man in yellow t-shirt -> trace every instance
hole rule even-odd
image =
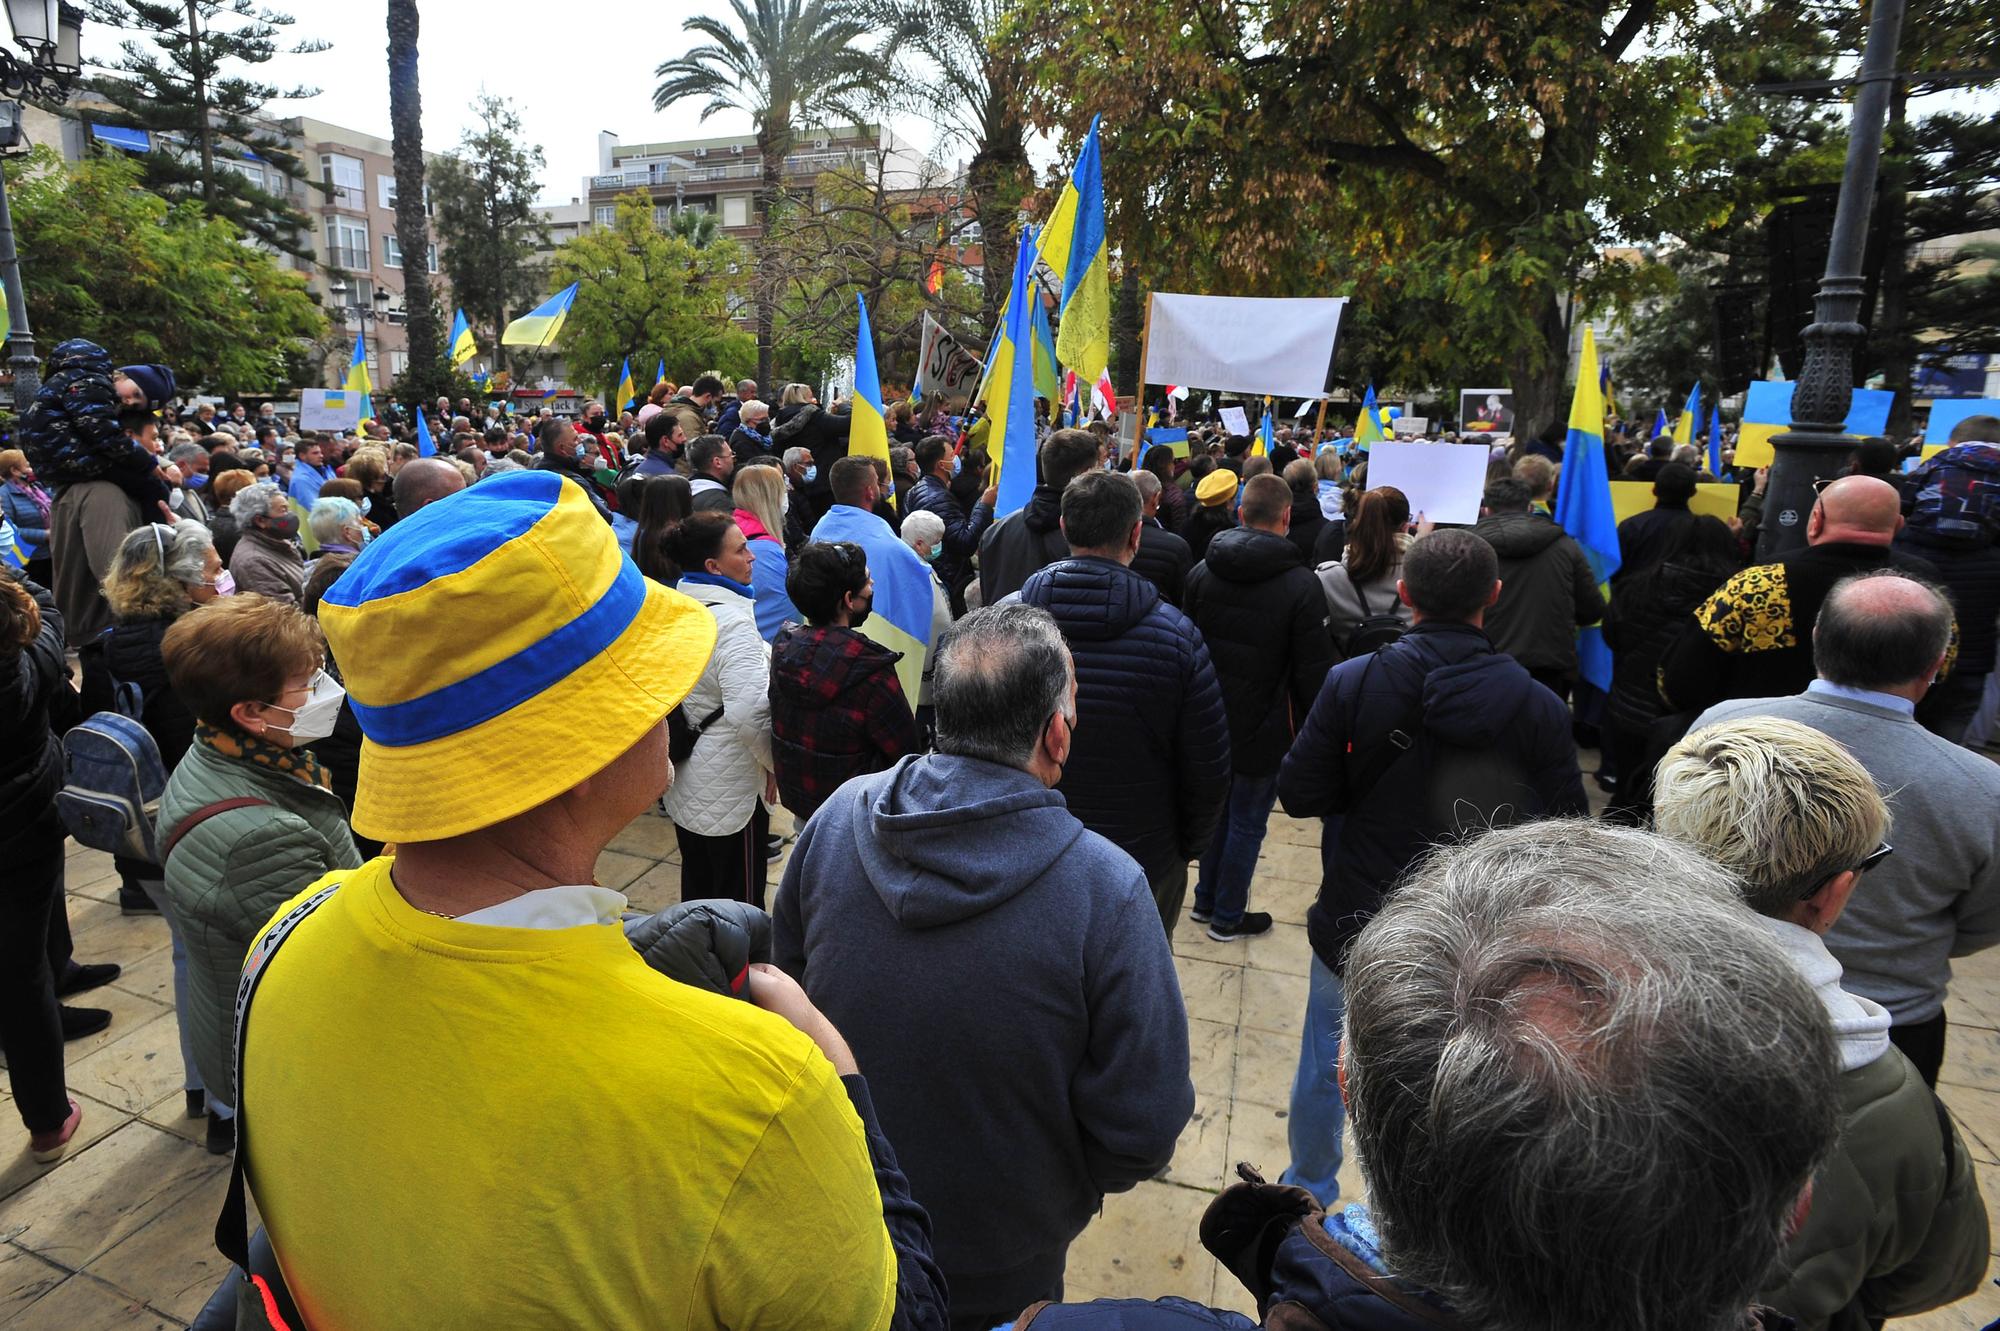
[[[352,825],[396,852],[311,886],[339,885],[269,958],[253,1000],[238,1093],[248,1180],[300,1319],[315,1331],[386,1331],[390,1328],[878,1327],[943,1324],[943,1300],[922,1211],[909,1201],[845,1042],[791,980],[766,967],[745,975],[750,1003],[677,983],[649,969],[618,927],[622,896],[592,884],[596,856],[672,780],[663,719],[692,686],[714,644],[713,619],[696,603],[640,577],[579,487],[555,473],[523,472],[489,480],[395,525],[333,586],[319,612],[365,737]]]

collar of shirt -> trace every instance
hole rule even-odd
[[[563,885],[530,891],[491,906],[456,917],[458,922],[517,928],[559,929],[588,925],[617,923],[627,904],[626,898],[618,892],[596,885]]]
[[[1847,699],[1872,705],[1913,717],[1916,707],[1915,702],[1901,696],[1835,684],[1823,679],[1814,679],[1807,687],[1806,693]]]

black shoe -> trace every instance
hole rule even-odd
[[[1270,931],[1273,924],[1272,916],[1266,912],[1247,912],[1232,926],[1225,926],[1218,922],[1211,923],[1207,932],[1211,939],[1224,942],[1261,935]]]
[[[774,863],[783,857],[786,839],[775,835],[766,834],[764,841],[765,856],[767,863]]]
[[[214,1155],[227,1155],[234,1149],[235,1139],[233,1119],[225,1118],[210,1112],[207,1116],[207,1124],[205,1144],[208,1152]]]
[[[121,974],[121,967],[115,963],[81,964],[72,963],[67,971],[56,983],[57,997],[66,997],[89,991],[114,981]]]
[[[1607,793],[1615,793],[1618,785],[1616,777],[1607,770],[1600,770],[1593,774],[1593,778],[1599,789]]]
[[[128,916],[151,915],[160,915],[159,908],[148,895],[141,890],[134,888],[121,887],[119,891],[119,904],[121,915]]]
[[[107,1009],[72,1007],[65,1005],[60,1007],[60,1023],[64,1041],[69,1042],[93,1035],[106,1029],[111,1023],[112,1015]]]
[[[1190,919],[1196,924],[1208,924],[1212,918],[1212,910],[1203,908],[1199,906],[1195,906],[1190,909]]]
[[[190,1120],[197,1120],[203,1118],[206,1112],[206,1101],[205,1090],[186,1090],[185,1095],[186,1118]]]

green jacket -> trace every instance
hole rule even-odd
[[[1879,1059],[1842,1075],[1842,1131],[1837,1151],[1815,1175],[1809,1217],[1787,1247],[1757,1300],[1795,1318],[1803,1330],[1861,1331],[1882,1319],[1914,1314],[1963,1298],[1977,1289],[1988,1264],[1988,1222],[1971,1155],[1913,1066],[1893,1047]]]
[[[358,867],[362,861],[348,828],[346,808],[336,795],[273,769],[224,754],[198,738],[175,768],[164,793],[156,826],[162,847],[179,823],[206,804],[238,797],[255,797],[267,803],[218,813],[195,826],[174,849],[165,867],[165,893],[183,937],[189,965],[188,1010],[182,1014],[202,1077],[212,1096],[227,1103],[234,1100],[233,1015],[238,976],[251,941],[278,909],[312,881],[331,870]]]

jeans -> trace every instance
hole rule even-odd
[[[184,1074],[183,1085],[186,1090],[202,1092],[205,1088],[195,1061],[188,1024],[189,1000],[189,972],[183,934],[172,909],[165,897],[163,880],[142,878],[139,885],[159,910],[170,931],[175,1009]],[[212,1095],[208,1099],[209,1110],[216,1109],[219,1102]]]
[[[1336,1071],[1341,1048],[1345,997],[1340,979],[1315,955],[1311,964],[1308,1004],[1303,1028],[1300,1055],[1291,1096],[1288,1124],[1290,1162],[1279,1181],[1305,1188],[1330,1212],[1339,1196],[1338,1172],[1342,1163],[1345,1108],[1340,1096]]]
[[[1231,927],[1239,923],[1247,908],[1249,889],[1277,793],[1277,774],[1254,776],[1237,773],[1232,776],[1223,813],[1209,846],[1199,861],[1199,877],[1195,890],[1195,910],[1211,913],[1216,926]]]

